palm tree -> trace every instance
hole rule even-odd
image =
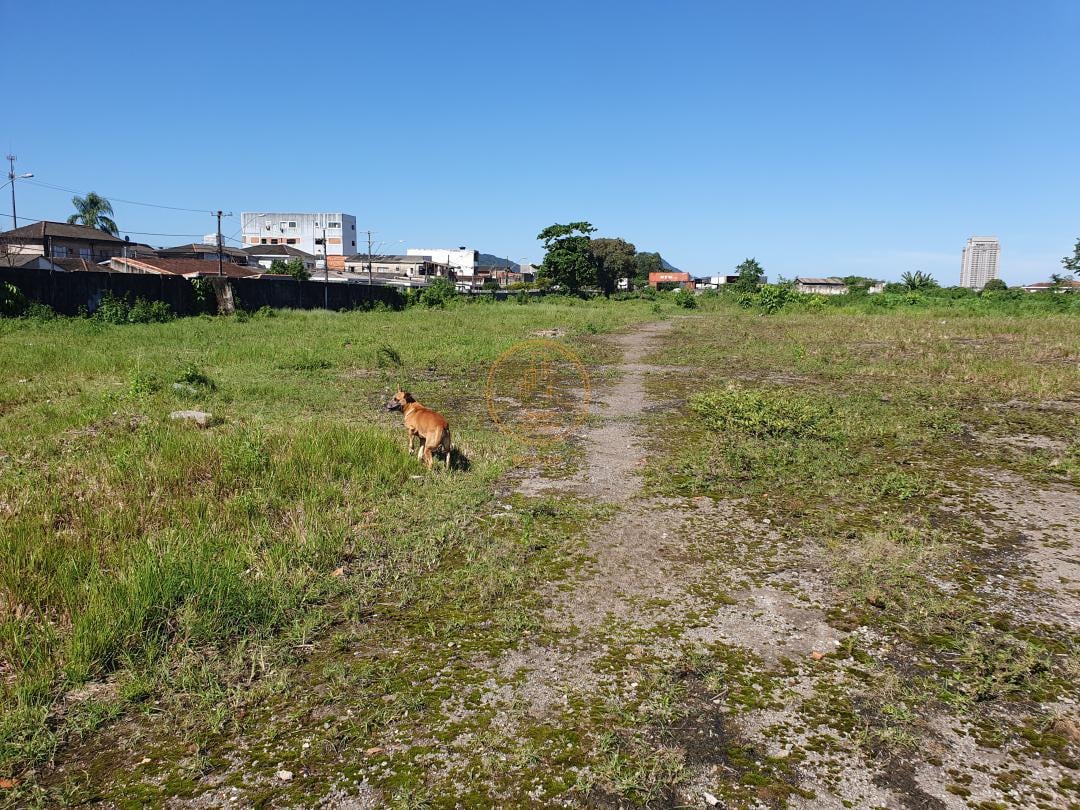
[[[118,227],[111,217],[114,213],[111,205],[108,200],[94,192],[90,192],[84,197],[74,196],[72,202],[77,212],[69,217],[67,221],[70,224],[80,224],[105,231],[113,235],[118,235]]]
[[[939,286],[935,279],[929,274],[922,271],[915,271],[913,272],[904,272],[901,276],[901,283],[910,291],[916,291],[935,288]]]

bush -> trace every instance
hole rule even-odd
[[[419,302],[429,308],[443,308],[459,294],[453,282],[446,278],[436,278],[420,291]]]
[[[490,278],[484,281],[481,288],[486,291],[496,291],[500,289],[500,286],[497,280]]]
[[[122,297],[117,296],[110,292],[106,292],[93,315],[94,319],[107,323],[117,325],[133,323],[167,322],[175,317],[171,307],[164,301],[148,301],[142,298],[137,298],[133,304],[129,302],[128,296]]]
[[[14,285],[10,283],[4,282],[0,287],[0,316],[5,317],[17,317],[25,313],[30,304],[20,290]]]
[[[680,287],[673,295],[673,299],[676,304],[682,308],[691,309],[697,306],[695,295],[692,291],[684,287]]]

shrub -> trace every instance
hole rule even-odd
[[[500,289],[500,286],[497,280],[490,278],[484,281],[482,285],[482,289],[488,291],[495,291]]]
[[[764,285],[752,298],[756,297],[756,303],[765,314],[774,314],[782,309],[793,293],[788,288],[775,285]]]
[[[419,299],[420,303],[429,308],[443,308],[459,294],[453,282],[445,278],[437,278],[422,289]]]
[[[24,314],[30,304],[20,290],[14,285],[5,281],[0,287],[0,316],[7,317],[16,317]]]
[[[175,317],[171,307],[164,301],[148,301],[142,298],[136,298],[134,304],[130,303],[127,296],[123,297],[117,296],[111,292],[106,292],[102,298],[93,316],[97,320],[116,325],[135,323],[165,322],[171,320]]]
[[[695,294],[690,290],[682,286],[674,293],[673,298],[674,302],[680,307],[688,309],[695,308],[697,305]]]

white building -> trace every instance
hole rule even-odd
[[[451,269],[458,277],[475,277],[479,263],[479,252],[462,246],[456,249],[434,248],[413,248],[407,249],[407,256],[428,256],[434,263],[449,265]]]
[[[306,213],[245,212],[241,214],[242,242],[244,247],[255,245],[288,245],[306,253],[314,255],[321,269],[324,259],[331,269],[343,269],[345,257],[357,254],[356,217],[340,212]]]
[[[997,238],[992,236],[984,237],[970,237],[967,244],[963,251],[960,283],[960,287],[966,287],[976,290],[981,290],[989,280],[998,278],[999,268],[999,257],[1000,247]]]

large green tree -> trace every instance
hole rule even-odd
[[[663,272],[663,261],[661,255],[657,252],[640,252],[635,255],[634,260],[634,265],[633,282],[635,287],[642,287],[648,284],[649,273]]]
[[[77,212],[68,217],[67,223],[72,224],[80,224],[107,232],[113,235],[118,235],[119,229],[112,217],[114,212],[112,207],[108,200],[94,192],[90,192],[84,197],[76,196],[71,200]]]
[[[732,289],[738,292],[755,292],[758,288],[760,284],[760,279],[764,272],[763,268],[755,258],[747,258],[735,268],[739,277],[732,285]]]
[[[537,237],[543,244],[546,253],[538,275],[539,282],[557,285],[567,291],[575,293],[584,288],[598,283],[596,262],[590,250],[591,234],[596,230],[590,223],[582,221],[565,224],[555,224],[544,229]]]
[[[596,266],[597,282],[605,295],[610,295],[616,288],[620,279],[631,279],[634,274],[636,249],[634,245],[620,238],[592,238],[588,246]]]

